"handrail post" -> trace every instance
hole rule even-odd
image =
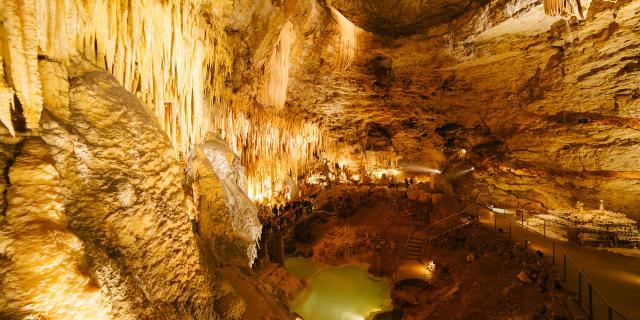
[[[610,306],[608,306],[608,320],[612,320],[612,307]]]
[[[581,307],[582,307],[582,274],[579,270],[578,272],[578,301]]]
[[[566,282],[566,276],[567,272],[566,268],[567,260],[566,253],[564,253],[563,256],[563,282]]]
[[[589,286],[589,320],[593,320],[593,292],[591,286],[591,282],[587,282]]]
[[[526,249],[527,245],[527,238],[524,223],[524,212],[521,212],[521,224],[522,230],[521,228],[523,235],[523,243]]]

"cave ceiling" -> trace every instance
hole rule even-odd
[[[596,207],[600,198],[617,210],[632,212],[637,203],[630,199],[640,193],[635,164],[640,96],[638,59],[639,53],[640,1],[592,2],[586,21],[546,16],[541,1],[499,1],[478,9],[471,3],[444,2],[334,1],[330,4],[360,28],[355,59],[347,70],[336,71],[331,67],[332,43],[329,37],[301,47],[291,65],[286,107],[288,111],[325,125],[329,135],[357,150],[396,153],[402,166],[447,169],[459,163],[480,168],[466,181],[475,181],[473,194],[480,192],[499,203],[513,205],[527,201],[535,208],[571,206],[577,199]],[[463,148],[467,151],[466,159],[456,159],[455,153]],[[626,193],[614,192],[615,186],[625,186]]]
[[[449,22],[475,7],[488,2],[484,0],[335,0],[330,3],[353,23],[367,31],[379,34],[397,36],[403,36],[415,34],[422,32],[429,27]]]

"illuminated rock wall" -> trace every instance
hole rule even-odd
[[[217,179],[209,178],[209,187],[222,191],[226,210],[216,210],[220,212],[228,212],[232,232],[237,246],[245,249],[246,261],[250,267],[257,255],[257,245],[263,228],[258,218],[258,211],[255,205],[247,195],[244,169],[240,164],[239,160],[224,141],[217,136],[213,136],[200,146],[202,150],[198,154],[206,164],[199,166],[203,172],[198,174],[214,173]],[[204,195],[205,200],[212,195]],[[216,214],[211,210],[208,214]]]
[[[51,148],[39,138],[27,139],[21,146],[19,155],[9,170],[10,187],[7,192],[7,205],[6,216],[0,224],[0,280],[0,317],[22,319],[35,316],[50,319],[110,319],[111,303],[100,290],[100,286],[90,274],[86,263],[83,241],[68,228],[61,178],[51,157]]]
[[[2,14],[2,58],[7,69],[0,84],[0,119],[11,131],[12,125],[7,115],[13,99],[10,93],[14,90],[22,107],[28,129],[37,129],[43,101],[38,70],[38,54],[64,63],[77,51],[100,67],[112,73],[127,90],[135,94],[153,110],[177,151],[188,152],[210,130],[214,105],[220,101],[225,93],[224,82],[232,64],[218,12],[224,9],[225,1],[172,0],[168,1],[122,1],[92,0],[88,1],[4,0]]]
[[[47,79],[54,78],[64,82],[69,78],[67,104],[58,103],[50,109],[46,103],[41,120],[41,138],[26,138],[15,146],[18,156],[9,166],[9,183],[6,216],[0,223],[2,250],[0,261],[0,280],[3,290],[0,313],[11,319],[30,317],[57,319],[214,319],[218,317],[213,308],[219,289],[215,283],[209,254],[198,246],[186,213],[182,185],[183,175],[170,142],[157,124],[154,117],[138,99],[119,85],[114,77],[81,59],[73,59],[68,73],[63,65],[49,61]],[[44,86],[45,96],[50,88]]]
[[[412,36],[392,36],[387,33],[359,34],[357,52],[352,66],[344,72],[332,72],[324,59],[330,55],[318,50],[309,50],[301,61],[293,64],[289,84],[290,107],[300,113],[322,120],[330,135],[359,150],[396,153],[400,164],[441,169],[445,173],[458,178],[459,193],[492,202],[498,207],[514,207],[520,204],[536,210],[573,205],[578,200],[590,207],[597,207],[601,198],[614,210],[638,217],[640,186],[638,160],[639,69],[637,57],[639,53],[640,1],[592,1],[585,20],[579,22],[573,17],[567,23],[561,18],[546,15],[542,1],[524,0],[504,0],[478,4],[445,23],[434,22],[427,28],[408,28]],[[334,1],[333,5],[358,26],[370,30],[372,19],[386,16],[372,14],[373,7],[351,10],[350,1]],[[411,16],[395,14],[400,8],[389,10],[389,17],[396,19],[397,28],[410,24]],[[391,4],[395,1],[379,0],[371,3]],[[447,1],[432,1],[429,5],[452,3]],[[462,174],[474,165],[476,170]],[[464,149],[466,153],[461,157],[456,154]]]
[[[337,69],[346,69],[354,59],[357,29],[336,11],[324,7],[313,1],[289,1],[283,6],[261,3],[236,1],[232,15],[231,2],[220,0],[123,1],[91,0],[87,1],[3,0],[1,37],[3,45],[0,51],[4,69],[0,67],[0,121],[12,136],[24,117],[28,129],[37,130],[42,107],[48,97],[42,95],[43,78],[38,71],[39,60],[51,60],[66,64],[73,55],[82,55],[101,68],[111,73],[124,88],[142,100],[153,112],[181,158],[186,159],[209,131],[218,131],[241,158],[247,169],[250,196],[256,200],[273,198],[275,185],[309,170],[312,154],[323,146],[323,125],[301,115],[294,115],[283,109],[287,100],[290,65],[300,57],[300,48],[306,40],[305,33],[322,31],[325,27],[318,22],[328,22],[326,27],[340,30],[330,36],[330,46],[336,46],[335,53],[329,54]],[[250,21],[250,29],[265,23],[269,26],[254,34],[240,33],[248,43],[255,36],[256,47],[249,48],[251,61],[246,61],[237,39],[230,41],[224,29],[230,15],[231,20]],[[238,74],[249,73],[246,89],[233,93],[228,81],[233,71]],[[16,100],[23,111],[17,117]],[[259,11],[256,20],[251,21],[254,11]],[[48,86],[56,85],[51,80]]]

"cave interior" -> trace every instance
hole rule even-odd
[[[0,319],[298,319],[315,320],[390,319],[640,319],[640,0],[0,0]]]

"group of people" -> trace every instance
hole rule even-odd
[[[291,223],[295,223],[307,215],[312,212],[313,203],[307,199],[303,199],[299,200],[291,201],[283,205],[263,206],[260,209],[260,220],[263,226],[262,236],[265,237],[284,229]]]
[[[382,174],[380,179],[380,183],[381,185],[385,185],[391,188],[399,189],[401,185],[401,182],[398,182],[395,175],[387,176],[386,174]],[[408,188],[417,184],[416,179],[414,176],[407,177],[409,176],[405,176],[404,181],[405,187]]]
[[[404,179],[405,185],[408,189],[409,187],[415,185],[416,181],[414,176],[408,177],[406,175]]]

